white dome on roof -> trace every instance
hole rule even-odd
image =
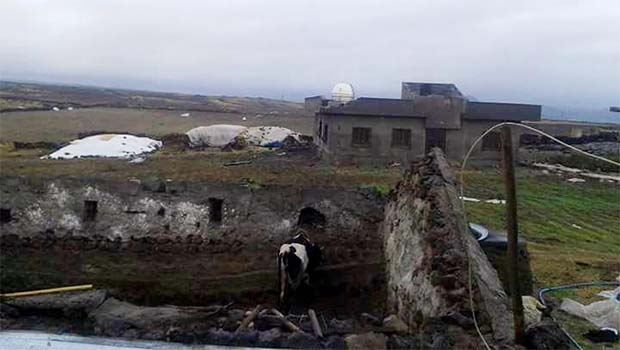
[[[351,101],[355,98],[353,86],[347,83],[337,83],[332,90],[332,100],[337,102],[346,103]]]

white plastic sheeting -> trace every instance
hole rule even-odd
[[[249,127],[247,134],[247,139],[249,144],[259,146],[268,146],[280,143],[287,137],[290,136],[294,137],[295,139],[299,141],[299,134],[289,129],[281,127],[273,126],[261,126],[259,127]]]
[[[189,137],[190,141],[193,146],[206,146],[221,147],[226,145],[233,141],[236,137],[244,137],[250,145],[267,147],[272,146],[277,147],[286,137],[291,136],[298,140],[300,135],[292,130],[283,127],[271,126],[247,127],[236,125],[217,124],[215,125],[198,127],[190,130],[186,133]]]
[[[620,330],[620,302],[619,297],[620,291],[620,287],[616,288],[617,289],[601,292],[597,295],[607,299],[602,301],[598,301],[587,305],[582,304],[570,299],[564,299],[560,307],[564,311],[573,315],[584,318],[600,328],[608,327]]]
[[[203,126],[191,129],[186,133],[190,139],[190,143],[194,146],[210,146],[221,147],[226,145],[232,141],[239,135],[247,130],[246,127],[238,125],[216,124],[217,125]]]
[[[72,141],[70,144],[42,158],[47,159],[68,159],[86,157],[103,157],[128,158],[139,154],[151,152],[156,150],[162,146],[162,142],[146,137],[139,137],[127,134],[100,134]]]

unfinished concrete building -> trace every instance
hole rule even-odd
[[[394,161],[406,163],[435,147],[443,149],[449,159],[461,160],[476,138],[493,125],[505,121],[515,122],[532,121],[539,121],[541,117],[541,105],[468,101],[454,84],[418,83],[402,82],[401,99],[361,97],[346,103],[337,103],[320,96],[306,98],[306,109],[315,111],[315,139],[323,157],[334,161],[379,163]],[[500,141],[499,132],[492,132],[485,137],[472,154],[472,159],[483,160],[496,160],[500,158]],[[515,146],[520,138],[514,137]]]

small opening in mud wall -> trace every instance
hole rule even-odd
[[[84,219],[87,221],[94,221],[97,215],[97,210],[98,202],[94,200],[85,200],[84,203]]]
[[[315,209],[310,207],[306,207],[301,210],[298,221],[298,226],[308,228],[319,228],[324,227],[326,223],[326,219],[324,215],[319,211]]]
[[[214,198],[210,198],[208,199],[209,207],[209,216],[210,222],[215,223],[220,223],[222,220],[222,213],[223,201],[222,199]]]
[[[11,209],[9,208],[0,208],[0,222],[3,223],[7,223],[11,221]]]

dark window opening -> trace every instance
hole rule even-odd
[[[399,147],[410,148],[411,146],[411,129],[392,129],[392,147]]]
[[[491,132],[489,133],[483,137],[482,144],[482,150],[485,151],[499,151],[501,148],[501,137],[499,132]]]
[[[10,222],[12,218],[11,213],[11,209],[9,208],[0,208],[0,222],[2,223],[6,223]]]
[[[222,220],[222,215],[223,201],[222,199],[214,198],[209,198],[208,203],[209,201],[209,216],[210,222],[215,223],[220,223]]]
[[[325,226],[326,222],[326,218],[322,213],[315,209],[310,207],[306,207],[301,210],[299,215],[298,222],[298,226],[304,228],[321,228]]]
[[[355,127],[352,130],[352,144],[355,145],[362,146],[366,146],[370,145],[371,141],[371,128],[367,128]]]
[[[445,151],[446,145],[446,133],[445,129],[437,129],[427,128],[426,131],[425,154],[426,153],[430,152],[433,147],[438,147]]]
[[[323,107],[327,107],[329,105],[329,101],[324,99],[322,101],[321,99],[321,104]]]
[[[423,96],[431,95],[432,93],[432,85],[430,84],[422,84],[420,88],[420,95]]]
[[[84,220],[87,221],[94,221],[97,215],[98,206],[98,202],[94,200],[85,200],[84,203]]]
[[[323,139],[322,138],[322,130],[323,126],[322,121],[323,120],[319,121],[318,134],[319,138]]]
[[[323,127],[323,131],[322,138],[324,142],[327,142],[328,140],[328,124],[324,124]]]
[[[157,210],[157,215],[161,217],[165,216],[165,213],[166,211],[164,207],[160,207],[158,211]]]

